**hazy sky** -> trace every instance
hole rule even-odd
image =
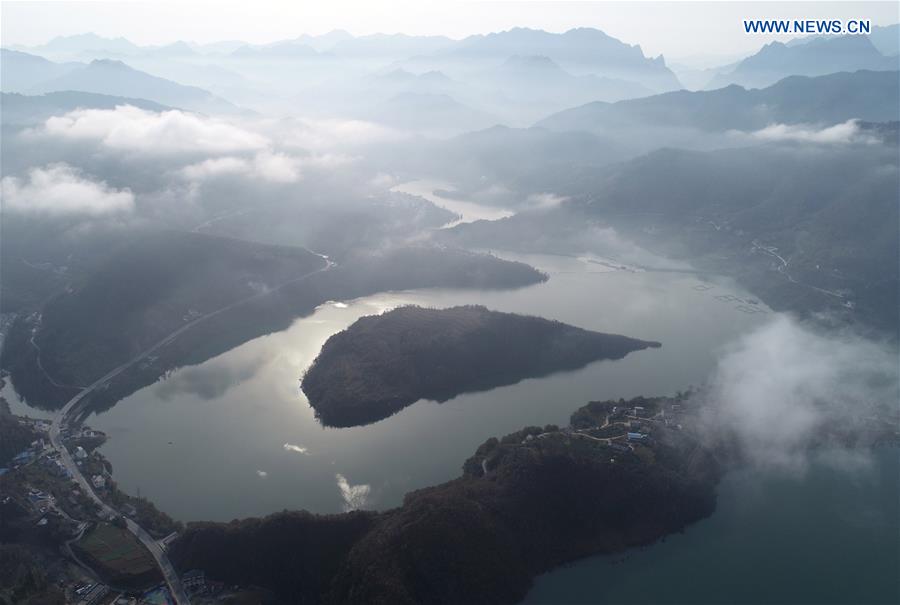
[[[139,44],[164,44],[180,39],[199,42],[234,39],[260,43],[298,36],[303,33],[319,34],[334,29],[345,29],[354,34],[384,33],[440,34],[456,38],[521,26],[561,32],[574,27],[596,27],[628,43],[641,45],[647,55],[664,54],[670,60],[704,54],[726,57],[753,51],[766,42],[786,37],[744,35],[741,24],[742,18],[870,18],[875,24],[888,25],[900,20],[899,2],[695,2],[610,2],[438,0],[342,0],[295,1],[247,0],[241,3],[230,0],[182,0],[178,2],[2,2],[2,44],[35,45],[54,37],[91,31],[106,36],[123,36]]]

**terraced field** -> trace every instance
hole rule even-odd
[[[150,554],[146,550],[127,530],[107,523],[103,523],[98,525],[83,537],[76,545],[79,550],[102,566],[114,577],[141,577],[149,575],[156,571],[156,565]]]

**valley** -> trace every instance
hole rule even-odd
[[[900,603],[897,496],[900,402],[900,205],[900,25],[889,3],[808,3],[786,22],[782,5],[431,2],[425,7],[342,0],[324,6],[269,1],[209,6],[185,3],[3,3],[0,83],[0,605],[576,604],[679,605]]]

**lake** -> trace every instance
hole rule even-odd
[[[808,469],[801,474],[772,471],[761,473],[746,468],[728,473],[720,485],[717,511],[711,517],[655,545],[623,555],[586,559],[539,577],[525,601],[528,605],[549,604],[615,603],[625,605],[652,605],[688,603],[701,605],[777,603],[796,605],[900,603],[900,449],[888,447],[875,451],[867,464],[845,468],[833,465],[825,455],[813,455]]]
[[[283,331],[255,339],[199,365],[181,368],[86,422],[110,435],[102,450],[114,467],[114,476],[124,490],[146,496],[178,520],[227,520],[296,508],[326,513],[358,508],[383,509],[399,505],[405,492],[458,477],[463,462],[487,437],[503,435],[529,424],[566,423],[571,412],[589,400],[672,393],[707,379],[722,349],[735,339],[773,316],[769,310],[727,278],[698,275],[645,255],[646,265],[665,267],[662,271],[643,270],[620,259],[502,254],[534,265],[550,275],[548,282],[510,291],[422,290],[395,292],[325,304]],[[538,577],[527,603],[821,603],[896,602],[900,536],[898,525],[898,449],[880,449],[869,464],[841,471],[816,458],[803,474],[758,473],[747,469],[729,472],[720,485],[717,511],[710,517],[653,546],[622,555],[587,559]],[[298,382],[328,337],[361,317],[408,303],[441,307],[475,303],[497,310],[534,314],[588,328],[662,342],[662,348],[635,352],[621,360],[596,362],[582,369],[459,397],[441,404],[423,400],[373,425],[344,429],[323,428],[316,420]],[[3,391],[18,414],[30,411],[7,384]]]
[[[757,313],[747,313],[733,297],[751,298],[726,278],[702,279],[690,273],[615,270],[592,259],[506,255],[529,263],[549,273],[548,282],[511,291],[423,290],[390,293],[323,305],[285,331],[257,338],[202,364],[184,368],[122,400],[111,410],[88,418],[88,424],[110,435],[102,450],[113,465],[114,477],[125,491],[142,494],[179,520],[227,520],[288,509],[335,512],[358,506],[382,509],[399,505],[405,492],[458,477],[462,464],[484,440],[534,424],[566,424],[570,413],[589,400],[672,393],[703,381],[711,371],[720,348],[769,316],[760,304]],[[384,420],[368,426],[340,429],[321,427],[299,388],[299,379],[327,338],[362,316],[410,303],[439,307],[480,303],[491,309],[539,315],[581,327],[662,342],[662,348],[633,353],[622,360],[597,362],[577,371],[558,374],[488,391],[462,395],[441,404],[423,400]]]

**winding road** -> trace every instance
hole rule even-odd
[[[65,404],[53,418],[49,436],[52,447],[59,453],[60,459],[82,491],[87,495],[99,506],[102,516],[111,519],[122,515],[98,497],[88,480],[84,476],[62,441],[61,432],[68,423],[70,415],[87,396],[135,364],[173,341],[186,331],[200,323],[234,308],[278,291],[287,286],[308,279],[314,275],[331,269],[336,264],[323,255],[318,254],[326,262],[325,266],[280,284],[272,289],[244,298],[201,316],[185,324],[131,359],[121,364],[81,390]],[[165,551],[151,535],[133,520],[123,516],[127,527],[150,552],[161,571],[172,596],[177,605],[190,605],[190,600],[182,585],[179,577]]]

